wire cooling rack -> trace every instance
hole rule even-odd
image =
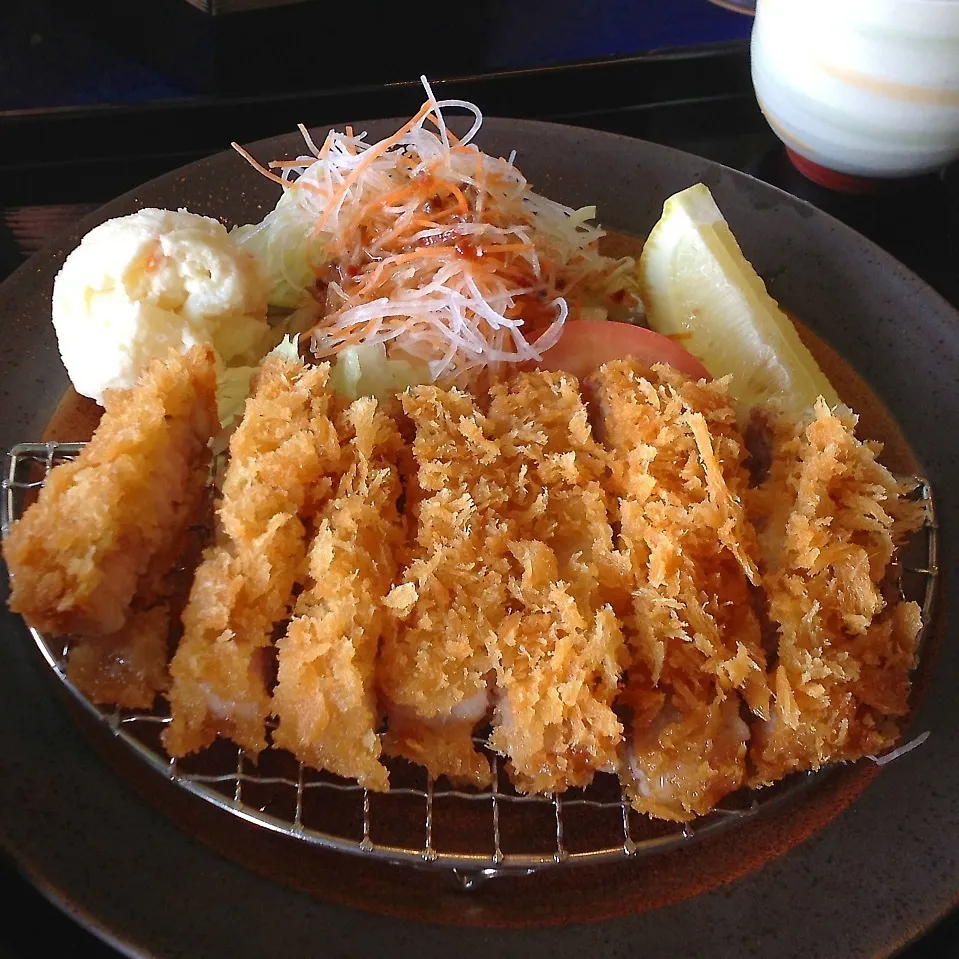
[[[600,774],[589,788],[545,797],[516,794],[503,772],[500,758],[486,749],[483,736],[475,744],[490,757],[494,785],[485,791],[457,789],[429,779],[425,771],[402,760],[388,760],[393,787],[388,794],[372,793],[350,781],[309,769],[287,752],[268,747],[255,764],[231,743],[221,740],[197,756],[177,761],[164,754],[159,735],[170,718],[165,703],[158,700],[153,710],[121,710],[93,705],[66,677],[68,647],[30,630],[47,664],[79,703],[149,766],[184,789],[253,824],[322,847],[394,863],[446,868],[465,889],[496,875],[529,873],[562,864],[609,862],[670,849],[718,831],[781,802],[821,774],[801,774],[765,791],[736,793],[706,817],[686,826],[650,820],[635,813],[616,777]],[[11,449],[0,488],[0,523],[3,535],[29,504],[55,464],[75,458],[83,444],[26,443]],[[917,498],[926,504],[927,524],[899,560],[899,582],[902,595],[922,603],[924,624],[931,621],[938,571],[938,546],[933,493],[928,481],[917,477]]]

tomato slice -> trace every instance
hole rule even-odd
[[[562,334],[557,344],[545,352],[539,367],[548,370],[568,372],[582,379],[608,361],[631,356],[650,366],[657,363],[667,364],[695,379],[711,379],[710,374],[700,361],[673,340],[651,330],[625,323],[605,320],[574,320],[565,322]]]

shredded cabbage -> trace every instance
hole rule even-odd
[[[252,378],[258,367],[250,366],[225,367],[218,361],[217,380],[217,392],[216,396],[220,429],[213,441],[213,451],[216,456],[227,448],[230,436],[242,417],[246,400],[250,393]]]
[[[369,344],[345,348],[335,358],[331,370],[330,384],[334,390],[351,400],[364,396],[373,396],[380,400],[404,391],[411,386],[429,383],[431,378],[428,365],[422,362],[388,357],[384,344]]]
[[[268,301],[271,306],[295,309],[311,304],[310,292],[316,280],[315,266],[323,262],[323,238],[312,235],[317,220],[315,215],[299,203],[292,192],[287,191],[281,196],[277,205],[260,223],[236,227],[231,234],[240,246],[255,255],[262,268],[270,286]]]
[[[382,401],[413,386],[430,382],[429,367],[424,363],[409,359],[388,357],[383,344],[360,345],[342,350],[331,362],[330,386],[338,393],[351,400],[364,396],[373,396]],[[219,363],[217,382],[218,415],[221,428],[214,442],[214,452],[219,453],[226,449],[231,434],[242,417],[246,400],[250,396],[252,380],[259,366],[224,367]],[[293,335],[286,334],[264,359],[272,356],[295,361],[300,358],[299,334]]]
[[[609,271],[587,279],[579,286],[577,318],[587,320],[609,320],[645,326],[645,310],[642,301],[638,265],[633,257],[628,256],[613,262]]]
[[[221,428],[213,447],[217,453],[225,448],[231,433],[243,414],[245,403],[250,394],[253,377],[260,365],[247,365],[225,366],[218,358],[217,363],[217,398],[218,417]],[[265,355],[276,355],[291,359],[299,359],[298,346],[299,336],[285,335],[277,345]]]
[[[272,349],[268,355],[292,361],[299,360],[299,334],[292,335],[286,334],[273,350]]]

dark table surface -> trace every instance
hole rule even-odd
[[[329,76],[293,87],[289,82],[253,92],[247,80],[217,66],[237,41],[225,27],[207,33],[205,70],[177,78],[167,66],[90,42],[86,50],[96,63],[63,57],[58,70],[43,70],[31,25],[53,26],[50,42],[71,45],[89,23],[71,6],[73,20],[60,21],[56,0],[28,4],[7,6],[0,19],[17,15],[18,41],[11,30],[0,36],[0,191],[0,278],[95,206],[156,175],[224,148],[231,140],[248,141],[291,130],[298,121],[314,124],[409,114],[421,100],[408,69],[394,63],[394,73],[361,85],[354,78],[331,84]],[[490,115],[534,117],[618,132],[672,145],[746,171],[813,202],[877,241],[959,307],[959,168],[903,185],[899,192],[878,197],[843,197],[812,185],[793,170],[758,111],[749,81],[747,48],[742,40],[557,66],[555,61],[597,52],[633,54],[645,37],[669,42],[746,36],[742,20],[693,0],[675,0],[675,5],[650,3],[659,13],[630,34],[635,5],[612,3],[606,15],[583,30],[583,4],[563,0],[568,22],[546,31],[533,46],[519,47],[514,36],[517,24],[532,28],[541,5],[533,1],[510,33],[496,17],[497,4],[488,5],[487,39],[471,65],[485,72],[437,83],[437,94],[473,99]],[[0,924],[0,959],[22,959],[52,955],[110,957],[118,955],[59,912],[17,875],[14,864],[0,858],[4,922]],[[911,959],[959,956],[959,916],[952,915],[902,955]],[[2,58],[4,44],[23,61],[14,81],[32,69],[39,78],[28,95],[11,80],[10,57]],[[547,66],[492,72],[491,68],[519,63]],[[449,77],[457,71],[437,68],[432,75]],[[119,77],[121,97],[109,85]],[[584,36],[574,43],[577,22]],[[685,12],[686,26],[672,15]]]

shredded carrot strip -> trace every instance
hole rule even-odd
[[[297,127],[304,140],[314,155],[318,155],[318,151],[314,142],[309,132],[304,124],[298,122]]]
[[[413,182],[392,192],[383,198],[375,197],[366,204],[360,211],[355,218],[355,222],[362,222],[374,210],[378,208],[384,208],[394,204],[398,201],[414,194],[421,186]]]
[[[356,290],[356,294],[361,296],[367,293],[370,287],[382,274],[385,270],[421,257],[454,255],[458,252],[451,246],[437,246],[421,248],[407,253],[395,255],[388,259],[378,263],[372,274],[365,284]]]
[[[271,160],[268,164],[269,169],[286,168],[296,169],[303,166],[302,160]]]
[[[264,176],[280,185],[285,189],[292,185],[288,182],[261,165],[252,155],[236,142],[231,142],[231,145],[251,166]]]
[[[443,185],[445,185],[455,198],[457,202],[457,210],[460,214],[464,215],[468,212],[469,208],[465,195],[463,193],[458,187],[451,183],[448,183]]]
[[[333,211],[342,201],[352,187],[375,158],[381,155],[397,143],[425,116],[432,110],[432,105],[427,101],[420,109],[417,114],[394,134],[365,152],[361,161],[351,172],[337,191],[321,217],[317,227],[317,231],[322,231]]]

